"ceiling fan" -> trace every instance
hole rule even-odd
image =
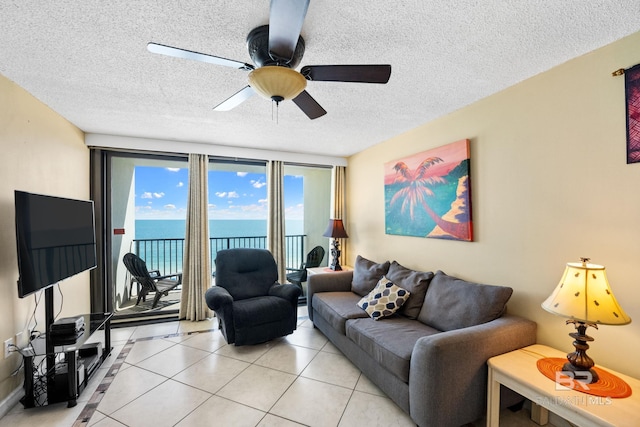
[[[368,83],[387,83],[391,73],[391,65],[319,65],[303,66],[299,72],[294,69],[300,63],[306,46],[300,33],[310,0],[271,0],[269,24],[255,28],[247,35],[247,46],[249,54],[255,65],[151,42],[146,47],[151,52],[179,58],[190,59],[213,64],[231,67],[250,72],[248,78],[248,85],[221,103],[214,107],[214,111],[228,111],[241,104],[257,92],[265,97],[278,103],[289,98],[312,120],[322,116],[327,113],[305,89],[307,81],[322,81]]]

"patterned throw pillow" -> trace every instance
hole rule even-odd
[[[358,306],[367,312],[370,317],[376,320],[393,315],[396,311],[400,309],[405,302],[409,298],[410,294],[407,290],[401,288],[383,276],[373,290],[369,294],[365,296],[358,302]]]

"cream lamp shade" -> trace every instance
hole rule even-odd
[[[574,339],[573,344],[575,351],[567,354],[567,361],[562,367],[562,373],[582,382],[589,384],[598,383],[599,375],[594,368],[595,362],[585,352],[590,348],[588,343],[595,340],[586,334],[587,327],[597,328],[597,324],[614,325],[622,325],[630,323],[631,319],[621,308],[612,292],[605,273],[605,268],[601,265],[589,263],[589,258],[581,258],[581,263],[567,263],[565,270],[559,283],[551,295],[541,304],[544,309],[550,313],[569,318],[566,323],[573,323],[577,331],[569,334]]]
[[[548,312],[581,322],[588,323],[610,325],[622,325],[630,323],[631,319],[623,310],[618,303],[612,292],[605,273],[605,266],[592,264],[586,260],[581,263],[567,263],[564,273],[559,283],[551,295],[542,303],[542,307]]]
[[[249,85],[258,93],[268,99],[271,99],[277,102],[295,98],[306,88],[307,81],[299,72],[283,66],[264,66],[250,72],[248,77]]]

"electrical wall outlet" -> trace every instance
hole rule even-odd
[[[14,342],[14,338],[11,338],[4,341],[4,357],[5,359],[9,357],[11,352],[15,349],[13,348]]]
[[[17,332],[15,336],[15,345],[19,348],[23,347],[28,343],[24,342],[23,332]]]

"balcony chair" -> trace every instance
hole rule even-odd
[[[306,261],[300,265],[300,269],[287,269],[292,272],[287,274],[286,277],[289,282],[296,285],[302,289],[302,283],[307,281],[307,268],[312,268],[320,266],[325,254],[325,249],[321,246],[316,246],[307,254]]]
[[[159,270],[155,270],[149,271],[144,260],[132,253],[126,253],[123,258],[123,262],[131,275],[130,292],[131,296],[132,286],[134,281],[138,283],[139,287],[138,295],[136,305],[141,301],[146,301],[146,295],[152,292],[156,292],[152,306],[155,309],[160,299],[163,295],[168,295],[168,292],[178,286],[182,283],[182,273],[177,273],[166,275],[160,275]],[[178,279],[170,279],[174,277]]]
[[[257,344],[290,334],[296,329],[298,300],[301,290],[296,285],[278,283],[277,265],[271,253],[263,249],[238,248],[218,251],[215,262],[216,268],[215,286],[208,289],[205,294],[205,300],[209,308],[215,312],[219,320],[219,327],[227,343],[238,346]]]

